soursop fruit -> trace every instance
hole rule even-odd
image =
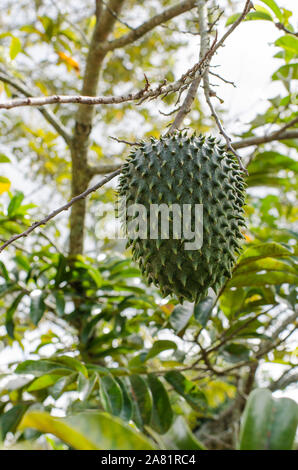
[[[226,151],[225,146],[211,136],[195,136],[189,137],[185,134],[177,133],[159,139],[151,138],[149,142],[140,143],[133,151],[124,165],[119,181],[118,194],[120,201],[122,222],[126,224],[128,244],[132,249],[133,257],[138,263],[143,274],[149,283],[153,283],[159,287],[163,295],[176,294],[180,302],[186,300],[198,302],[206,296],[210,286],[216,293],[231,276],[237,257],[241,250],[241,227],[245,227],[245,223],[243,207],[245,195],[245,185],[239,165],[234,156]],[[201,227],[203,240],[201,248],[185,249],[189,244],[189,237],[184,236],[184,230],[174,230],[173,218],[174,212],[168,211],[169,230],[161,228],[153,238],[149,228],[152,223],[150,216],[150,207],[158,207],[162,204],[169,206],[176,204],[181,208],[186,204],[191,205],[191,230],[194,234]],[[203,219],[200,225],[195,223],[194,208],[197,204],[203,205]],[[129,211],[129,206],[140,203],[146,212]],[[135,226],[135,233],[132,234],[131,226]],[[142,231],[138,231],[142,221]]]

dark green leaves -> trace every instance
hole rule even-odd
[[[44,300],[45,296],[43,292],[40,292],[35,295],[31,295],[30,316],[30,317],[32,321],[36,326],[44,314],[46,306]]]
[[[168,431],[172,423],[173,417],[173,413],[168,394],[161,380],[153,374],[148,375],[148,383],[152,394],[153,400],[153,406],[150,425],[157,433],[162,434]]]
[[[144,359],[144,361],[146,361],[156,356],[160,353],[167,350],[171,350],[171,349],[175,350],[177,349],[177,345],[175,342],[167,340],[157,340],[159,341],[155,341],[152,347],[148,352]]]
[[[211,297],[207,297],[194,306],[194,315],[196,320],[204,327],[205,327],[212,312],[212,309],[214,305],[215,300]]]
[[[32,374],[36,377],[39,377],[43,375],[55,372],[59,369],[65,370],[65,365],[54,361],[46,360],[28,360],[19,364],[16,369],[15,372],[19,374]],[[68,367],[69,371],[72,370]]]
[[[259,286],[272,285],[276,285],[286,283],[293,284],[297,283],[298,278],[296,269],[291,258],[293,254],[291,250],[283,245],[272,242],[273,243],[258,244],[247,249],[240,258],[233,275],[232,279],[228,282],[227,287]]]
[[[187,325],[193,313],[191,308],[180,305],[177,305],[174,309],[171,315],[170,320],[170,324],[177,334],[181,332]]]
[[[298,406],[296,402],[288,398],[281,398],[277,399],[273,398],[270,391],[265,389],[256,389],[250,394],[243,414],[240,435],[240,450],[291,450],[292,448],[298,423]]]
[[[109,376],[105,376],[101,378],[100,385],[100,393],[101,397],[105,410],[113,415],[118,416],[121,414],[123,403],[123,397],[121,388],[119,384],[115,381],[113,377]]]
[[[162,441],[166,447],[166,449],[173,450],[205,450],[204,445],[199,442],[191,431],[182,415],[176,417],[172,426],[166,434],[161,437]]]
[[[140,376],[136,375],[132,375],[130,378],[134,408],[134,419],[138,425],[142,427],[146,425],[150,424],[152,409],[152,396],[147,384],[144,379]]]
[[[12,338],[14,337],[14,325],[13,316],[18,307],[18,306],[25,294],[25,292],[21,292],[14,300],[8,309],[7,308],[5,324],[8,335]]]
[[[0,431],[1,439],[4,440],[8,432],[15,432],[24,414],[28,408],[28,405],[24,404],[14,406],[6,412],[0,416]]]
[[[183,397],[190,405],[194,410],[201,412],[206,410],[207,404],[206,398],[203,392],[199,389],[195,383],[189,380],[181,373],[174,370],[166,373],[165,376],[166,380],[170,383],[177,393]]]

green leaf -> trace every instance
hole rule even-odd
[[[153,345],[143,360],[144,362],[156,356],[160,353],[167,350],[172,350],[170,349],[176,350],[178,345],[174,342],[169,340],[157,340]]]
[[[45,295],[42,291],[40,294],[32,296],[31,298],[30,313],[30,317],[32,321],[35,325],[37,325],[42,317],[45,311],[46,306],[44,301],[45,297]]]
[[[8,334],[11,338],[14,338],[14,327],[13,316],[18,306],[25,294],[25,292],[22,292],[15,298],[11,305],[8,309],[6,313],[5,322],[6,329]]]
[[[143,435],[121,421],[120,419],[107,414],[95,411],[88,411],[64,418],[56,418],[44,412],[34,411],[30,411],[25,414],[19,426],[20,431],[27,428],[37,429],[40,432],[53,434],[74,449],[83,450],[154,450],[153,444]]]
[[[177,334],[183,330],[187,325],[193,313],[192,309],[181,305],[177,305],[174,309],[170,317],[170,323],[176,334]]]
[[[56,307],[57,313],[59,317],[63,317],[65,312],[65,301],[63,293],[60,291],[56,292],[55,291],[54,295],[56,302]]]
[[[265,389],[256,389],[249,395],[242,418],[240,433],[240,450],[290,450],[292,449],[298,422],[298,406],[296,402],[288,398],[275,399],[269,390]]]
[[[60,283],[64,281],[66,276],[66,271],[67,261],[65,257],[61,254],[59,254],[59,257],[57,266],[57,270],[55,278],[55,287],[58,288]]]
[[[234,275],[232,279],[227,283],[226,288],[235,287],[254,286],[277,285],[286,283],[291,284],[296,284],[298,280],[298,276],[291,273],[285,272],[276,271],[262,272],[257,273],[257,272]]]
[[[285,35],[278,39],[275,43],[276,46],[279,46],[295,54],[298,54],[298,38],[291,35]]]
[[[245,250],[239,259],[239,265],[243,266],[245,264],[249,263],[258,259],[269,257],[277,257],[290,256],[292,255],[292,251],[284,246],[275,242],[267,242],[269,243],[264,243],[251,246]]]
[[[43,360],[28,360],[19,364],[15,370],[15,373],[22,374],[31,374],[37,377],[41,376],[45,374],[56,373],[59,368],[63,374],[66,369],[70,373],[73,371],[69,368],[65,368],[65,365],[57,363],[53,361]]]
[[[191,431],[185,420],[182,416],[177,416],[172,426],[167,433],[161,436],[160,439],[164,444],[167,450],[206,450],[203,444],[199,442]]]
[[[22,45],[20,39],[14,36],[13,36],[11,40],[10,48],[9,53],[11,61],[12,60],[14,60],[19,53],[20,53],[22,49]]]
[[[195,410],[201,412],[206,409],[207,401],[205,395],[197,386],[197,385],[185,378],[181,372],[173,370],[166,373],[165,378],[173,387],[177,393],[183,397]]]
[[[86,377],[88,377],[88,371],[86,367],[81,360],[79,360],[76,358],[68,356],[59,356],[56,360],[56,364],[63,367],[67,367],[77,371],[81,373]]]
[[[280,22],[283,22],[283,15],[280,9],[274,0],[259,0],[263,3],[264,3],[273,11]]]
[[[100,394],[103,405],[105,410],[115,416],[119,416],[122,410],[123,402],[123,398],[122,391],[120,386],[115,379],[111,376],[105,376],[101,378],[100,385]]]
[[[28,393],[29,392],[35,391],[50,387],[51,386],[57,382],[61,377],[61,375],[53,374],[47,374],[49,375],[44,375],[40,377],[39,377],[32,382],[27,389]]]
[[[9,217],[13,217],[17,212],[18,208],[20,207],[22,202],[24,198],[24,194],[20,192],[18,192],[11,200],[8,206],[7,212]]]
[[[254,11],[256,12],[251,12],[246,15],[245,21],[260,20],[264,20],[273,21],[272,17],[269,12],[263,11]],[[233,24],[241,16],[240,12],[232,15],[227,19],[226,26]]]
[[[60,397],[67,387],[69,385],[73,383],[77,378],[78,373],[71,373],[71,374],[64,376],[60,377],[53,385],[48,388],[48,394],[50,395],[56,400]]]
[[[119,416],[123,421],[128,422],[132,418],[133,410],[133,406],[131,398],[128,392],[128,386],[124,378],[119,377],[115,377],[116,382],[117,382],[120,387],[122,392],[122,396],[123,400],[121,412]]]
[[[277,171],[286,169],[298,172],[298,162],[286,155],[273,151],[267,151],[265,152],[259,152],[248,166],[249,175],[247,179],[248,186],[252,186],[251,181],[255,176],[259,176],[263,177],[264,174],[271,175],[275,175],[279,172]]]
[[[230,289],[225,289],[223,293],[220,297],[220,307],[226,316],[229,317],[233,315],[234,313],[238,312],[243,304],[245,297],[245,290],[240,288],[232,290]]]
[[[212,313],[213,305],[214,307],[214,299],[208,296],[200,302],[194,306],[194,315],[196,320],[204,327],[205,327]]]
[[[8,272],[5,265],[1,260],[0,262],[0,269],[3,276],[7,282],[10,280]]]
[[[166,433],[170,427],[172,423],[173,419],[173,413],[168,394],[161,380],[157,378],[154,374],[148,374],[148,381],[151,392],[153,399],[153,405],[151,418],[150,425],[157,433],[162,434]]]
[[[151,393],[146,383],[142,377],[134,374],[129,377],[131,384],[134,408],[134,419],[139,426],[143,426],[150,423],[152,410],[152,398]]]
[[[234,363],[245,361],[249,360],[250,352],[250,350],[245,346],[239,343],[230,343],[223,347],[222,352],[224,359],[229,362]]]
[[[259,259],[243,265],[239,265],[235,271],[237,275],[244,273],[258,272],[263,270],[270,271],[278,271],[291,273],[296,274],[298,269],[293,266],[289,259],[281,260],[274,258],[266,257],[268,258]]]
[[[24,414],[27,410],[28,409],[28,405],[23,404],[19,404],[19,405],[14,406],[9,410],[0,416],[0,433],[2,440],[4,440],[8,432],[15,432]]]
[[[0,154],[0,163],[10,163],[11,161],[5,154],[1,153]]]
[[[298,63],[290,63],[292,64],[287,64],[280,67],[272,76],[272,80],[297,80],[298,78]]]

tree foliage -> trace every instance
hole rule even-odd
[[[291,21],[292,12],[270,0],[258,2],[246,17],[252,31],[256,20],[269,22],[277,35],[271,50],[278,64],[270,80],[279,83],[279,94],[269,99],[265,108],[230,138],[235,149],[242,152],[248,172],[246,210],[248,229],[245,233],[244,249],[229,280],[216,299],[212,294],[198,304],[184,302],[181,306],[175,297],[163,298],[157,289],[146,285],[128,250],[110,237],[107,227],[112,214],[99,215],[99,206],[115,201],[113,181],[72,206],[70,218],[66,212],[31,234],[10,245],[0,254],[0,429],[3,443],[29,441],[31,446],[54,449],[189,449],[256,448],[252,436],[255,423],[251,416],[259,386],[280,393],[297,381],[296,313],[297,257],[296,208],[298,127],[295,91],[298,75],[298,39]],[[41,0],[34,2],[5,0],[0,10],[0,103],[20,97],[62,95],[117,96],[144,88],[144,72],[151,84],[172,83],[180,77],[175,63],[191,41],[202,33],[197,28],[197,5],[195,1],[176,2],[169,0],[138,2],[132,0],[86,1],[83,7],[70,1]],[[140,104],[128,101],[117,105],[91,106],[73,103],[68,104],[1,110],[0,185],[0,243],[25,230],[68,198],[84,191],[94,178],[120,167],[129,152],[129,146],[109,139],[110,135],[130,141],[160,136],[174,118],[160,113],[172,112],[179,97],[181,106],[192,81],[183,90]],[[210,40],[214,40],[216,28],[224,32],[238,20],[245,2],[212,2],[207,2]],[[200,91],[187,116],[192,131],[218,133]],[[297,421],[293,417],[298,406],[292,401],[289,405],[289,421],[282,423],[290,436],[280,446],[291,449]],[[268,390],[261,398],[272,406],[272,399]],[[260,417],[266,433],[268,429],[266,415]],[[240,419],[251,391],[240,432]],[[267,373],[277,367],[278,375]],[[194,64],[199,52],[193,50]],[[211,77],[221,85],[221,78]],[[106,229],[106,237],[98,237]]]

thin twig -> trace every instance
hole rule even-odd
[[[203,79],[203,85],[206,101],[210,109],[212,115],[216,123],[220,133],[224,138],[226,142],[227,148],[230,151],[235,155],[238,161],[240,169],[247,174],[249,174],[242,163],[240,155],[236,151],[233,147],[231,143],[231,139],[225,131],[221,122],[212,104],[211,100],[211,96],[217,96],[210,90],[209,77],[209,69],[207,66]],[[251,2],[247,0],[242,14],[238,19],[238,25],[242,21],[253,6]],[[217,44],[216,48],[223,44],[224,41],[235,28],[236,27],[234,22],[234,28],[230,28],[230,29]],[[206,34],[206,23],[204,23],[205,32]],[[203,32],[201,30],[201,35]]]
[[[245,18],[251,9],[255,8],[254,7],[253,3],[249,0],[247,0],[243,11],[242,13],[237,20],[233,23],[229,29],[218,42],[215,49],[216,50],[223,45],[226,40],[228,37],[237,27]]]
[[[212,57],[218,48],[222,46],[224,42],[227,38],[243,20],[254,5],[248,0],[246,2],[243,12],[234,24],[229,29],[217,43],[217,34],[214,42],[208,52],[209,39],[208,33],[207,16],[204,10],[206,2],[200,0],[198,1],[199,25],[199,29],[201,38],[200,57],[202,63],[205,67],[202,67],[189,88],[187,95],[185,98],[184,102],[180,108],[178,113],[168,132],[171,133],[178,129],[183,121],[186,115],[190,112],[192,104],[196,96],[197,90],[200,84],[202,77],[208,76],[209,64]],[[245,171],[237,153],[236,155],[241,169]],[[235,155],[235,151],[231,146],[231,142],[227,143],[228,147]],[[179,98],[183,90],[181,87],[180,92]],[[213,53],[209,53],[210,49]],[[207,53],[207,58],[203,61],[206,56]]]
[[[107,10],[117,21],[125,26],[129,29],[133,31],[136,29],[132,27],[127,23],[120,18],[117,14],[108,4],[105,0],[100,0],[103,5],[104,5]]]
[[[108,137],[113,140],[114,140],[119,143],[123,143],[131,146],[137,146],[142,144],[138,142],[131,142],[111,136]]]
[[[298,32],[294,32],[290,30],[283,24],[279,22],[277,23],[275,23],[275,25],[278,29],[283,31],[287,33],[288,34],[292,35],[296,37],[298,37]]]
[[[8,240],[2,245],[0,247],[0,253],[8,246],[16,241],[16,240],[27,236],[38,227],[46,224],[50,220],[57,216],[60,213],[67,210],[75,203],[80,200],[86,198],[90,194],[103,186],[108,182],[121,173],[121,167],[119,169],[110,174],[94,185],[82,193],[74,197],[67,203],[52,212],[47,216],[41,220],[33,223],[28,229],[21,233],[15,235]]]
[[[215,76],[225,83],[227,84],[231,84],[235,89],[236,87],[235,83],[226,79],[220,75],[216,73],[209,70],[209,74]]]
[[[233,147],[232,144],[231,139],[225,131],[217,114],[212,104],[210,97],[210,92],[209,83],[207,80],[207,75],[205,75],[204,80],[204,88],[206,101],[210,109],[211,113],[213,117],[214,118],[219,130],[219,132],[224,138],[226,142],[227,149],[233,153],[236,157],[238,161],[240,169],[247,174],[249,174],[248,173],[241,160],[240,156]]]
[[[262,144],[267,143],[274,141],[278,141],[294,139],[298,138],[298,129],[296,130],[288,131],[284,131],[280,133],[275,132],[271,134],[260,136],[248,137],[250,138],[243,139],[239,141],[232,142],[232,145],[234,149],[246,148],[247,147],[254,146],[258,146]]]

